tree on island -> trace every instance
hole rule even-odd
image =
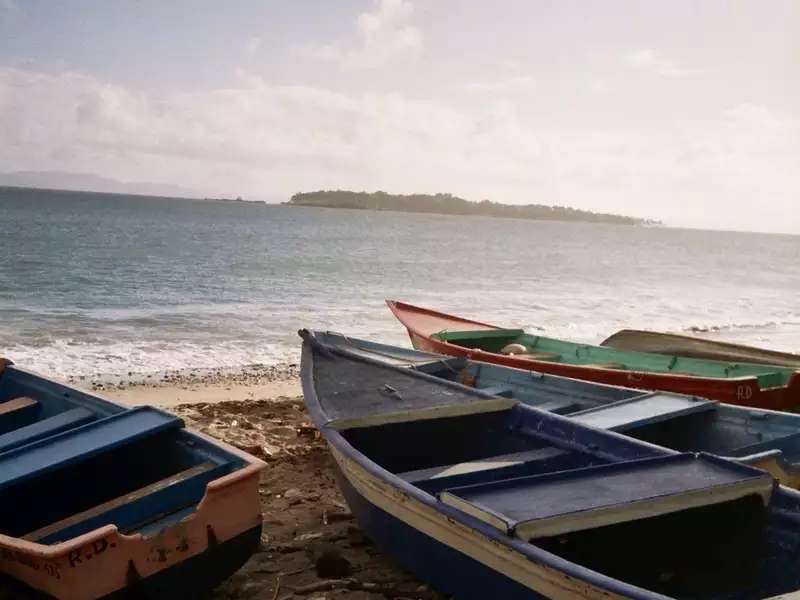
[[[386,193],[380,190],[373,193],[342,190],[332,190],[298,193],[293,195],[288,204],[298,206],[310,206],[336,208],[442,214],[481,216],[541,220],[575,221],[632,225],[650,225],[661,224],[655,221],[613,214],[598,213],[567,207],[542,205],[538,204],[510,205],[493,202],[486,199],[479,202],[472,202],[448,193],[399,195]]]

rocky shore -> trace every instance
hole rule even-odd
[[[140,391],[144,388],[171,387],[188,387],[204,385],[259,385],[284,381],[296,381],[299,376],[299,365],[295,363],[283,363],[279,364],[254,364],[233,368],[169,370],[155,373],[141,373],[129,372],[125,375],[112,375],[74,376],[67,378],[67,383],[80,386],[101,393],[136,388]]]
[[[68,379],[69,383],[125,404],[134,405],[155,405],[169,408],[188,403],[215,403],[295,396],[300,395],[299,366],[295,362],[273,365],[255,364],[238,368],[192,369],[143,374],[131,373],[123,377],[100,376]]]

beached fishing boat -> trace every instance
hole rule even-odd
[[[585,424],[623,433],[631,437],[680,451],[702,451],[728,458],[767,470],[785,486],[800,488],[800,415],[725,404],[710,400],[667,392],[646,392],[476,361],[461,357],[452,357],[358,339],[332,332],[316,332],[312,334],[324,345],[338,348],[347,356],[364,357],[383,363],[416,370],[444,380],[460,383],[489,394],[517,400],[529,406],[567,416]]]
[[[639,330],[624,329],[614,334],[600,344],[618,350],[676,355],[686,357],[734,362],[774,365],[800,369],[800,355],[743,345],[683,335]]]
[[[792,368],[745,363],[716,361],[640,352],[627,352],[605,347],[570,342],[527,333],[520,329],[507,329],[395,301],[387,300],[388,307],[406,328],[415,348],[455,356],[463,356],[477,360],[603,383],[640,389],[669,391],[713,399],[728,403],[778,410],[786,410],[800,407],[800,373]]]
[[[206,436],[186,430],[182,419],[150,407],[126,408],[37,375],[2,361],[0,365],[0,572],[54,598],[78,600],[106,597],[194,598],[212,588],[239,568],[258,546],[262,525],[258,488],[263,462]]]
[[[306,406],[329,445],[336,464],[341,490],[361,527],[385,553],[440,590],[462,600],[556,598],[634,598],[641,600],[673,598],[747,600],[795,593],[800,587],[800,493],[776,485],[767,473],[705,454],[682,453],[585,425],[570,419],[434,377],[421,371],[382,363],[320,342],[310,332],[303,332],[302,377]]]

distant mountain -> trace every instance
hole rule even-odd
[[[55,171],[19,171],[10,173],[0,173],[0,186],[25,187],[79,191],[85,191],[120,194],[136,194],[152,196],[197,198],[204,196],[198,191],[171,184],[140,182],[125,182],[88,173],[75,173]]]
[[[519,205],[502,204],[489,201],[473,202],[445,193],[430,195],[426,194],[396,195],[380,191],[373,193],[338,190],[301,193],[293,195],[287,205],[376,210],[385,210],[406,212],[484,216],[524,219],[593,222],[630,225],[659,225],[660,222],[615,214],[599,213],[566,207],[535,204]]]

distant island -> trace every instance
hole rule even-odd
[[[131,200],[147,201],[152,200],[165,200],[187,202],[199,204],[207,203],[211,204],[218,203],[253,206],[266,206],[268,202],[261,200],[246,200],[240,197],[233,198],[223,197],[216,198],[212,197],[184,197],[180,196],[143,194],[137,193],[84,190],[61,189],[42,187],[4,185],[0,179],[0,202],[7,200],[17,200],[38,201],[44,199],[100,198],[110,201]]]
[[[374,193],[337,190],[335,191],[319,191],[294,194],[287,204],[294,206],[307,206],[331,208],[427,213],[453,215],[486,216],[521,219],[586,222],[631,225],[660,225],[660,222],[651,220],[613,214],[599,213],[566,207],[535,204],[519,205],[502,204],[485,200],[478,202],[469,201],[448,193],[399,195],[378,191]]]
[[[5,173],[0,172],[0,186],[12,188],[24,188],[89,192],[128,195],[140,195],[158,197],[198,198],[202,195],[194,190],[175,185],[162,183],[122,181],[89,173],[76,173],[57,171],[18,171]]]

